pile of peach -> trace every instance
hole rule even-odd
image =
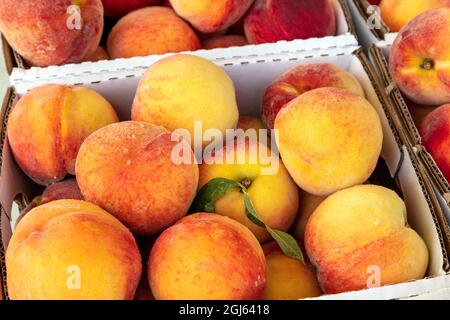
[[[391,49],[389,61],[391,73],[395,82],[407,99],[407,103],[421,134],[423,144],[433,157],[446,179],[450,182],[450,49],[447,44],[450,34],[450,1],[437,1],[420,1],[424,9],[439,7],[434,9],[428,10],[416,17],[401,28],[399,33]],[[410,5],[409,1],[403,5]]]
[[[2,0],[0,4],[0,32],[4,35],[11,46],[32,66],[45,66],[92,61],[169,53],[228,47],[316,37],[336,36],[337,26],[335,7],[331,0],[168,0],[85,0],[81,1],[69,0],[22,0],[19,6],[15,0]],[[104,15],[108,18],[107,23],[115,24],[111,31],[105,29],[107,51],[99,46],[104,30]]]
[[[322,63],[301,65],[280,76],[265,90],[261,119],[239,116],[233,81],[221,68],[209,61],[189,55],[174,55],[153,64],[141,79],[131,111],[131,121],[119,122],[113,106],[100,95],[88,88],[47,85],[35,88],[21,98],[11,112],[8,124],[9,143],[18,165],[34,181],[48,187],[18,223],[8,246],[6,256],[8,292],[12,299],[237,299],[296,299],[403,282],[424,277],[428,264],[428,250],[420,236],[408,226],[405,204],[393,190],[367,183],[379,159],[383,138],[381,122],[375,109],[366,99],[361,85],[353,75],[333,65]],[[263,135],[257,139],[233,137],[208,151],[210,141],[200,141],[205,157],[199,165],[195,160],[193,135],[196,121],[201,122],[203,134],[213,129],[220,134],[239,127],[245,133],[264,128],[274,129],[275,139],[269,144]],[[295,247],[299,245],[305,253],[302,258],[294,256],[272,239],[274,230],[290,233]],[[214,198],[201,198],[206,187],[218,179],[246,187],[208,190]],[[263,223],[256,223],[248,214],[248,198]],[[199,202],[209,200],[203,211],[197,210]],[[275,170],[267,171],[273,163],[278,163]],[[279,148],[281,156],[272,151]]]

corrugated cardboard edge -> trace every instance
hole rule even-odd
[[[8,68],[8,72],[10,75],[14,68],[23,69],[28,69],[30,68],[21,56],[14,50],[12,48],[2,35],[3,47],[3,54],[5,61],[8,61],[7,68]],[[348,27],[347,34],[352,34],[357,40],[357,35],[356,30],[353,23],[353,19],[351,13],[347,0],[336,0],[340,5]],[[310,38],[313,39],[321,39],[319,38]],[[231,56],[226,58],[232,58]],[[304,40],[309,40],[308,38]]]
[[[366,21],[368,21],[370,17],[368,16],[369,12],[368,8],[373,5],[371,5],[367,0],[349,0],[353,2],[359,13]],[[370,32],[380,41],[385,39],[385,35],[389,33],[390,31],[389,27],[381,20],[380,19],[380,24],[381,28],[379,29],[370,29]]]
[[[445,197],[450,189],[448,184],[432,158],[420,144],[421,139],[412,117],[400,91],[393,81],[389,69],[388,64],[381,49],[374,45],[369,50],[372,62],[378,72],[377,73],[381,86],[386,108],[392,119],[397,132],[399,133],[401,139],[407,147],[413,160],[413,164],[420,175],[419,179],[422,189],[426,191],[427,201],[431,204],[434,209],[433,218],[442,232],[443,239],[443,244],[447,252],[450,252],[450,227],[446,219],[435,193],[433,186],[428,178],[437,186],[442,196],[448,201],[450,198]],[[448,259],[447,260],[447,268],[450,267]]]

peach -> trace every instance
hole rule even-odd
[[[427,115],[420,126],[420,132],[422,139],[422,143],[433,158],[447,180],[450,181],[450,152],[449,154],[450,146],[450,103],[439,107]]]
[[[252,129],[256,130],[257,131],[264,129],[265,129],[264,124],[263,124],[261,119],[255,117],[247,116],[241,116],[238,121],[237,128],[246,131]]]
[[[14,107],[10,115],[8,123],[8,138],[13,153],[18,164],[29,177],[38,183],[45,185],[61,180],[68,174],[75,174],[75,161],[80,145],[88,135],[102,127],[118,121],[116,113],[112,106],[99,94],[87,88],[81,87],[70,88],[63,85],[44,85],[31,90],[20,99]]]
[[[436,106],[429,106],[419,105],[413,102],[406,98],[405,99],[406,104],[416,126],[419,127],[427,115],[437,108]]]
[[[314,268],[308,263],[304,263],[295,259],[290,258],[283,253],[276,242],[271,242],[263,246],[263,250],[266,258],[267,268],[267,282],[266,289],[262,298],[265,300],[295,300],[307,298],[317,297],[321,295],[321,290],[318,281],[316,277]]]
[[[262,111],[262,118],[264,123],[268,129],[273,129],[275,119],[279,111],[289,102],[300,95],[308,91],[319,88],[328,87],[335,87],[349,90],[363,97],[365,96],[364,91],[357,79],[350,73],[334,65],[326,63],[312,63],[310,64],[300,65],[286,72],[273,82],[266,90],[263,98]]]
[[[132,299],[138,285],[142,269],[141,258],[135,241],[129,230],[107,212],[88,202],[76,200],[59,200],[37,207],[31,211],[21,220],[11,238],[6,254],[8,292],[12,300],[38,300],[107,299]]]
[[[64,181],[53,184],[47,187],[44,191],[41,198],[41,203],[44,204],[52,201],[59,200],[67,199],[80,200],[84,200],[84,199],[78,186],[76,179],[69,179]]]
[[[151,6],[159,5],[161,2],[161,0],[129,0],[125,1],[121,0],[102,0],[103,6],[104,6],[105,16],[114,19],[119,18],[131,12],[144,7]]]
[[[163,232],[152,249],[148,263],[147,274],[153,294],[157,300],[183,300],[187,299],[198,300],[252,300],[260,298],[265,288],[266,280],[266,264],[263,251],[258,242],[251,232],[242,225],[228,218],[213,214],[198,213],[187,217]]]
[[[109,60],[109,57],[107,53],[103,47],[99,46],[96,50],[96,51],[89,55],[84,58],[83,61],[85,62],[89,61],[90,62],[95,62],[105,60]]]
[[[316,196],[308,193],[302,190],[301,189],[299,200],[299,208],[296,219],[293,224],[291,229],[293,234],[296,239],[303,241],[306,227],[308,221],[310,217],[313,213],[316,208],[325,200],[325,197]]]
[[[231,47],[248,45],[248,43],[245,37],[238,35],[222,35],[224,36],[220,36],[209,38],[203,41],[203,49],[225,48]]]
[[[177,16],[172,9],[164,7],[146,7],[132,12],[120,19],[111,31],[108,37],[107,44],[107,50],[109,55],[112,59],[121,58],[126,58],[138,56],[145,56],[157,54],[172,53],[187,51],[194,51],[201,48],[200,42],[197,36],[187,23]]]
[[[288,103],[278,114],[275,121],[276,139],[283,161],[287,169],[300,188],[309,193],[319,196],[325,196],[342,189],[363,183],[370,177],[376,166],[381,152],[383,135],[380,118],[372,105],[362,97],[347,90],[329,87],[316,89],[305,93]]]
[[[428,105],[440,105],[450,102],[450,72],[448,65],[450,62],[450,53],[446,43],[450,37],[450,8],[442,8],[428,11],[415,18],[403,28],[397,37],[392,47],[390,54],[390,69],[394,80],[403,93],[411,100],[417,104]]]
[[[238,121],[239,115],[233,82],[223,70],[212,62],[202,58],[190,55],[176,55],[159,60],[149,68],[140,81],[132,109],[132,120],[143,121],[163,126],[169,130],[186,129],[192,137],[196,136],[195,127],[196,122],[202,126],[202,134],[209,129],[219,129],[224,135],[227,129],[234,129]],[[203,141],[203,146],[208,142]]]
[[[421,0],[382,0],[380,6],[381,16],[386,25],[389,27],[391,32],[399,32],[403,26],[419,15],[429,10],[437,8],[450,7],[450,0],[429,0],[425,1]]]
[[[245,34],[249,42],[253,44],[276,42],[282,40],[304,39],[316,37],[335,36],[337,31],[336,14],[333,4],[330,0],[256,0],[256,1],[245,18],[244,23]]]
[[[405,204],[395,192],[383,187],[371,185],[361,185],[337,192],[326,199],[315,211],[308,222],[305,235],[305,246],[309,257],[312,263],[317,269],[321,286],[325,293],[337,293],[364,289],[389,284],[395,284],[423,278],[427,270],[428,262],[428,250],[422,238],[412,229],[407,226],[407,216]]]
[[[274,229],[288,231],[295,218],[298,208],[298,190],[278,156],[274,154],[263,144],[253,140],[240,141],[238,140],[233,143],[228,142],[222,149],[216,150],[205,156],[204,161],[200,166],[199,189],[214,178],[224,178],[239,182],[246,186],[250,197],[257,213],[268,226]],[[261,243],[266,242],[271,239],[270,234],[263,228],[256,225],[247,217],[243,194],[238,189],[232,189],[214,203],[216,213],[233,219],[241,223],[250,229]]]
[[[197,30],[206,33],[210,33],[228,28],[239,20],[251,6],[254,0],[217,0],[213,1],[205,0],[198,0],[194,1],[190,0],[169,0],[172,6],[179,16],[190,22]]]
[[[11,46],[15,50],[31,65],[43,67],[47,66],[81,62],[84,57],[92,54],[98,46],[103,30],[103,8],[100,0],[90,0],[78,1],[78,9],[70,9],[74,1],[62,0],[23,0],[19,6],[15,0],[0,1],[0,30]]]
[[[129,121],[110,125],[98,130],[87,138],[81,146],[76,163],[76,174],[79,186],[85,199],[102,207],[120,220],[135,234],[146,235],[157,233],[170,226],[186,214],[194,198],[198,182],[198,167],[193,158],[193,153],[186,141],[176,142],[172,140],[171,133],[162,127],[140,122]],[[181,143],[187,146],[191,153],[190,163],[175,163],[172,159],[172,150]]]

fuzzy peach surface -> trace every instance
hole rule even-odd
[[[148,235],[159,232],[176,222],[186,214],[195,196],[198,182],[198,167],[194,160],[191,150],[191,164],[176,164],[172,159],[172,151],[178,142],[172,141],[170,132],[161,127],[141,122],[127,121],[105,127],[97,131],[86,139],[80,149],[76,164],[76,175],[82,193],[86,200],[95,203],[115,216],[136,234]],[[187,149],[190,150],[187,142],[180,142],[187,145]]]
[[[182,299],[197,300],[240,300],[259,299],[264,291],[266,282],[266,263],[262,249],[254,236],[247,228],[231,219],[214,214],[198,213],[187,217],[163,232],[153,246],[148,263],[147,273],[152,291],[157,300],[178,300]]]
[[[107,47],[108,53],[112,59],[121,58],[126,58],[138,56],[144,56],[156,54],[173,53],[185,51],[194,51],[201,48],[200,42],[197,36],[187,23],[177,16],[172,9],[164,7],[148,7],[131,12],[122,18],[113,28],[108,38]]]
[[[242,46],[249,44],[244,36],[236,35],[221,35],[204,40],[202,45],[203,49],[227,48],[229,47]]]
[[[309,193],[320,196],[324,196],[348,187],[363,183],[369,178],[376,166],[381,152],[383,137],[381,122],[375,109],[367,100],[347,90],[335,88],[320,88],[308,92],[291,101],[279,112],[275,121],[276,139],[285,166],[299,187]]]
[[[262,119],[267,128],[273,129],[275,120],[278,113],[286,104],[300,95],[308,91],[319,88],[328,87],[335,87],[349,90],[363,97],[365,96],[364,91],[357,79],[350,73],[334,65],[326,63],[312,63],[298,66],[288,71],[275,80],[266,90],[263,98],[262,111]]]
[[[26,174],[36,182],[44,185],[61,180],[68,174],[75,174],[75,160],[80,146],[86,137],[99,128],[118,121],[118,117],[113,108],[102,96],[92,90],[82,87],[71,88],[61,85],[44,85],[31,90],[18,101],[11,112],[8,122],[8,139],[16,161]]]
[[[328,197],[314,212],[307,224],[305,236],[305,246],[310,260],[317,269],[321,286],[325,293],[337,293],[365,289],[373,285],[395,284],[423,278],[427,270],[428,262],[428,250],[422,238],[407,225],[406,207],[396,193],[386,188],[372,185],[360,185],[340,191]],[[375,278],[371,280],[371,272],[375,272]]]
[[[392,47],[389,58],[390,62],[390,69],[394,80],[401,90],[409,99],[418,104],[427,105],[440,105],[450,102],[450,53],[447,42],[450,37],[450,8],[442,8],[428,11],[415,18],[402,29],[396,39]]]
[[[22,0],[19,5],[16,0],[5,0],[0,2],[0,30],[13,48],[31,65],[38,66],[58,65],[81,62],[84,57],[94,52],[99,44],[103,29],[103,7],[100,0],[89,0],[79,1],[80,27],[73,25],[76,20],[77,14],[71,11],[72,16],[68,14],[68,8],[74,3],[69,0]]]
[[[226,129],[235,129],[239,116],[234,85],[232,81],[225,71],[211,61],[191,55],[174,55],[160,60],[154,64],[146,71],[139,84],[132,109],[132,119],[138,121],[144,121],[152,124],[161,125],[171,131],[182,129],[187,129],[193,139],[195,135],[195,122],[201,124],[203,133],[209,129],[218,129],[225,135]]]
[[[75,200],[59,200],[38,207],[29,212],[18,225],[10,240],[6,255],[8,291],[12,299],[42,300],[103,299],[132,299],[139,282],[142,268],[140,255],[135,241],[129,230],[107,212],[88,202]],[[79,282],[71,280],[71,276],[77,277],[78,272]]]
[[[198,0],[194,1],[190,0],[170,0],[171,5],[177,13],[181,17],[188,21],[198,30],[205,33],[211,33],[225,29],[237,22],[251,6],[254,0],[217,0],[213,1],[205,0]]]

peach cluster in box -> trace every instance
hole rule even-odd
[[[98,94],[88,88],[47,85],[33,89],[22,97],[11,111],[8,126],[8,139],[17,163],[31,179],[48,189],[23,215],[11,239],[6,256],[9,296],[14,299],[258,299],[296,299],[367,288],[367,269],[376,266],[380,269],[379,286],[425,277],[428,264],[428,250],[420,236],[408,226],[405,205],[397,194],[381,186],[370,185],[369,179],[379,159],[383,140],[381,121],[375,109],[365,98],[364,90],[353,75],[333,65],[322,63],[301,65],[280,76],[266,90],[261,108],[263,120],[240,115],[233,82],[223,69],[205,59],[188,55],[175,55],[161,60],[151,66],[140,81],[131,111],[131,120],[119,122],[113,106]],[[200,164],[193,151],[196,120],[202,123],[203,134],[212,129],[222,134],[231,129],[249,130],[274,128],[272,141],[262,134],[253,139],[230,138],[211,150],[207,140],[199,143],[204,159]],[[210,212],[198,212],[192,203],[213,179],[224,179],[243,185],[246,189],[230,188],[212,202]],[[272,229],[294,235],[304,258],[289,256],[273,239]],[[270,229],[248,218],[247,195],[260,218]],[[186,162],[174,162],[174,150],[183,150]],[[274,172],[263,174],[273,162],[278,164]],[[181,128],[189,136],[171,134]],[[261,161],[260,154],[266,155],[270,162]],[[145,243],[138,248],[136,238]],[[274,152],[278,147],[282,156]]]

